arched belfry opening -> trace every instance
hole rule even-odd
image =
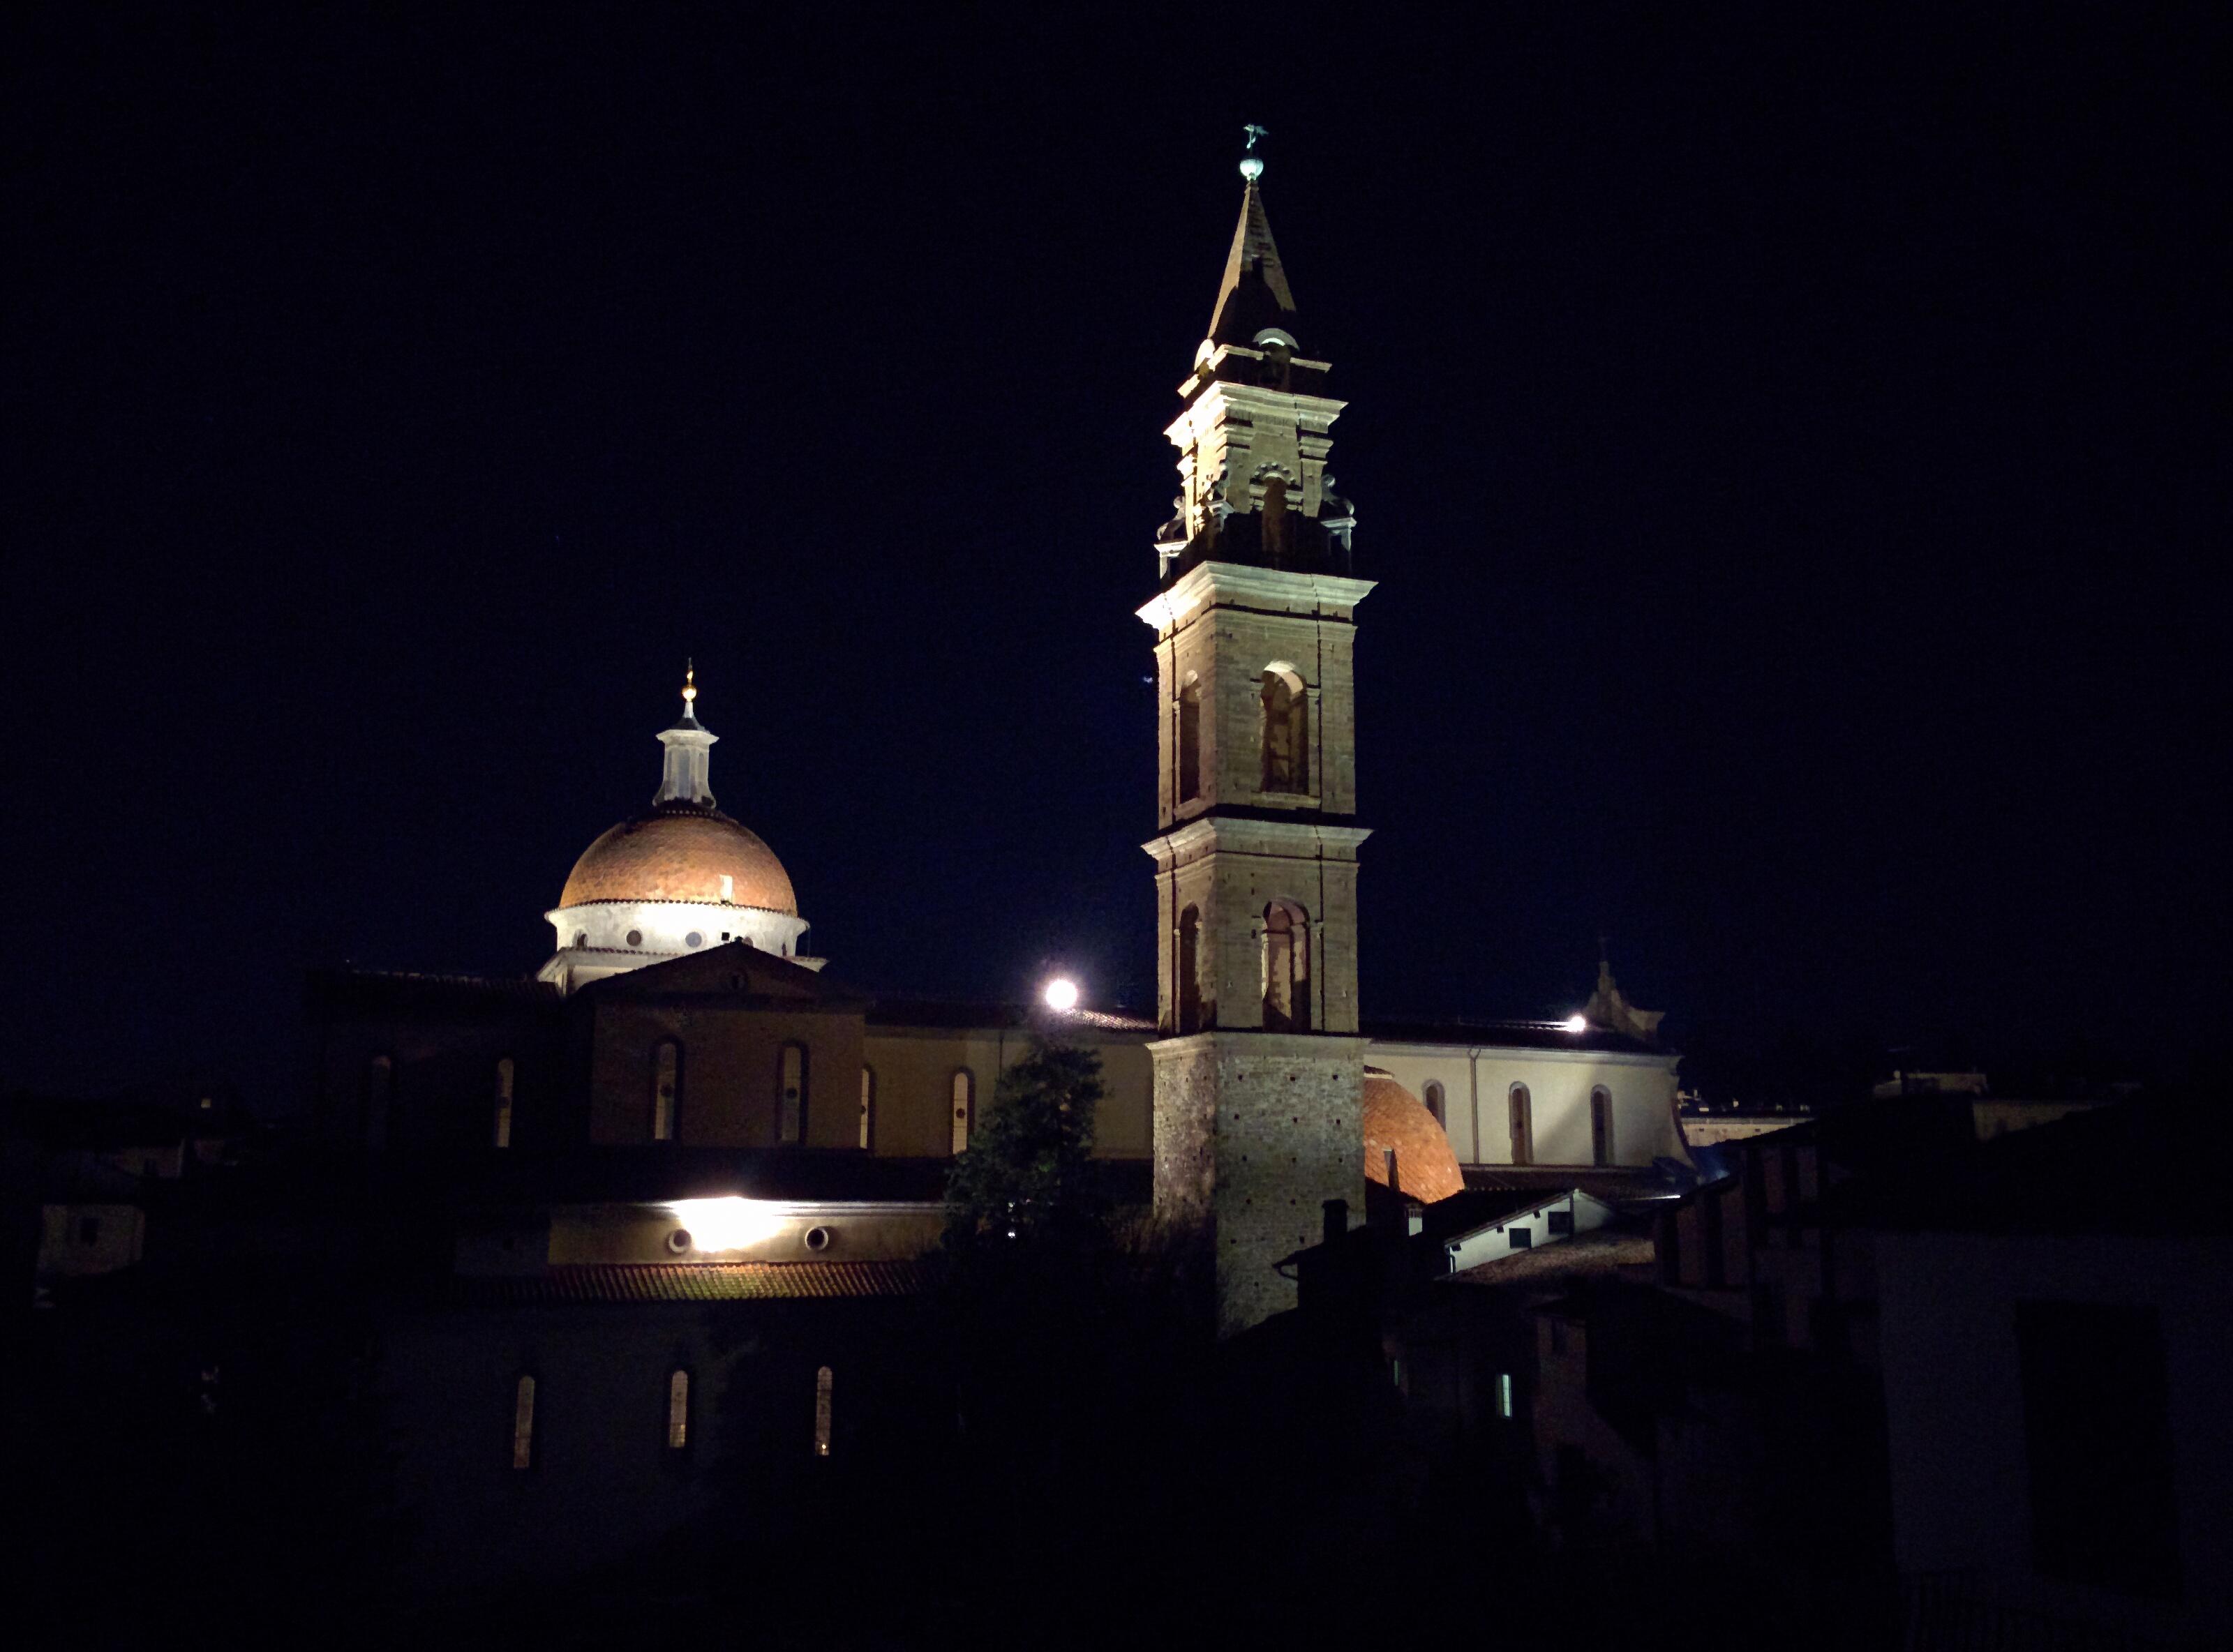
[[[1308,692],[1299,675],[1290,667],[1274,665],[1261,673],[1262,790],[1268,792],[1306,794],[1310,789]]]
[[[1268,1031],[1304,1031],[1311,1029],[1310,946],[1307,918],[1300,906],[1282,900],[1267,905],[1263,916],[1263,1025]]]

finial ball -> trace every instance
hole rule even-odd
[[[1253,185],[1264,172],[1264,162],[1256,151],[1259,141],[1269,135],[1266,128],[1251,122],[1243,127],[1247,140],[1247,152],[1239,164],[1239,170],[1247,183]]]

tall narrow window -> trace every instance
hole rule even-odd
[[[1438,1124],[1447,1126],[1445,1106],[1445,1088],[1440,1081],[1429,1081],[1425,1086],[1423,1097],[1425,1105]]]
[[[1263,944],[1263,1024],[1267,1031],[1308,1031],[1311,1024],[1307,921],[1299,907],[1280,901],[1267,907],[1264,915]]]
[[[533,1467],[535,1460],[535,1419],[537,1392],[536,1377],[523,1373],[517,1380],[512,1430],[512,1468],[524,1471]]]
[[[861,1075],[857,1145],[863,1152],[873,1148],[873,1133],[876,1092],[876,1076],[873,1069],[864,1064]]]
[[[388,1055],[373,1057],[365,1071],[361,1104],[361,1134],[363,1145],[368,1151],[380,1152],[388,1144],[394,1088],[394,1061]]]
[[[680,1045],[674,1039],[662,1040],[654,1050],[653,1079],[652,1138],[660,1142],[678,1139],[681,1081]]]
[[[1177,1031],[1183,1035],[1201,1030],[1202,1018],[1200,980],[1201,918],[1198,907],[1189,905],[1181,913],[1178,923],[1176,970]]]
[[[690,1389],[690,1376],[687,1369],[677,1368],[671,1371],[667,1382],[666,1445],[668,1451],[678,1452],[687,1449]]]
[[[807,1089],[807,1051],[804,1045],[795,1042],[784,1044],[780,1051],[778,1078],[778,1131],[780,1141],[793,1145],[802,1141]]]
[[[1592,1150],[1592,1163],[1598,1166],[1608,1166],[1615,1163],[1612,1102],[1609,1089],[1603,1086],[1592,1088],[1590,1099]]]
[[[973,1073],[968,1069],[960,1069],[954,1074],[951,1083],[951,1151],[957,1155],[967,1148],[973,1117],[974,1081]]]
[[[1309,790],[1307,692],[1299,677],[1291,671],[1275,668],[1264,672],[1261,688],[1263,772],[1262,790],[1268,792],[1306,793]]]
[[[1182,803],[1201,796],[1201,686],[1191,677],[1181,690],[1178,700],[1177,750],[1178,793],[1176,801]]]
[[[1511,1164],[1523,1166],[1533,1164],[1532,1104],[1528,1087],[1524,1084],[1513,1084],[1508,1094],[1508,1116]]]
[[[1497,1414],[1500,1419],[1509,1421],[1514,1418],[1514,1411],[1512,1373],[1498,1373],[1497,1381]]]
[[[815,1453],[817,1457],[828,1458],[831,1449],[833,1372],[827,1365],[819,1368],[817,1377],[815,1415]]]
[[[511,1143],[512,1124],[515,1066],[513,1059],[506,1056],[496,1063],[492,1145],[498,1149],[508,1148]]]

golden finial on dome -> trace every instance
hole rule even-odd
[[[694,703],[698,692],[694,685],[694,661],[687,658],[685,683],[681,690],[686,709],[686,715],[693,714]]]

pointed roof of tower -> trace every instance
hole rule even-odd
[[[1240,165],[1246,180],[1242,207],[1208,335],[1212,342],[1249,345],[1262,329],[1277,327],[1292,333],[1297,309],[1266,217],[1258,181],[1263,170],[1261,159],[1252,152],[1257,133],[1252,129],[1251,153]]]

